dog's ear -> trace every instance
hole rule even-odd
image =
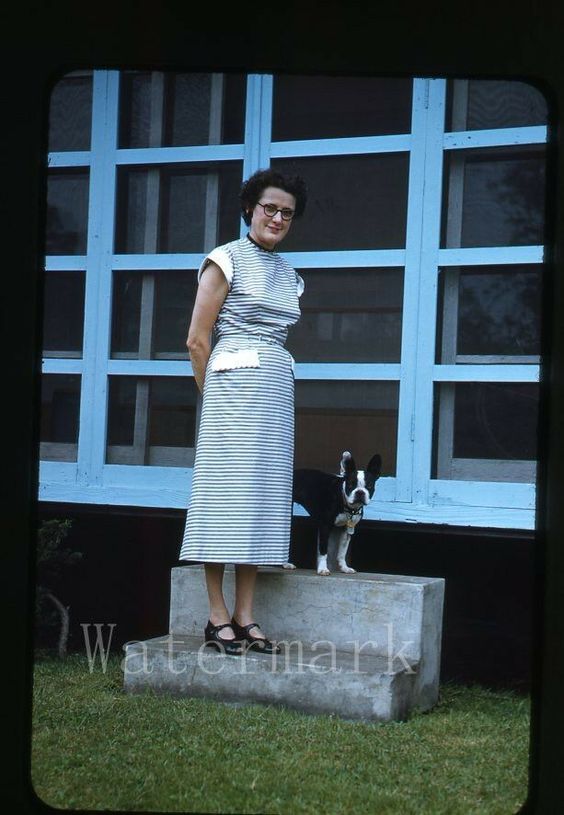
[[[340,475],[344,476],[348,470],[348,472],[356,470],[356,466],[352,455],[349,451],[343,451],[342,458],[340,464]]]
[[[372,474],[376,479],[380,476],[382,464],[381,456],[379,454],[375,454],[370,460],[367,466],[366,470]]]

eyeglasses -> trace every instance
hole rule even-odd
[[[273,204],[268,203],[264,204],[257,202],[263,209],[266,216],[271,217],[275,217],[278,212],[280,212],[283,220],[289,221],[294,217],[295,211],[291,209],[287,208],[279,209]]]

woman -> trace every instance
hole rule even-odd
[[[199,283],[187,341],[195,378],[203,399],[192,486],[179,560],[203,560],[210,607],[209,620],[204,632],[205,641],[230,654],[239,654],[244,645],[269,653],[281,650],[266,637],[253,619],[252,607],[258,565],[284,564],[289,559],[294,441],[294,378],[292,357],[284,347],[288,330],[300,317],[299,298],[305,286],[301,277],[275,250],[289,231],[293,218],[303,215],[307,196],[304,180],[267,169],[258,171],[243,184],[240,194],[242,216],[249,229],[247,236],[215,248],[204,259],[197,274]],[[225,563],[235,563],[235,606],[231,619],[222,592]],[[209,336],[214,327],[218,341],[212,351]]]

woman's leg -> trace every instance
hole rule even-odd
[[[223,595],[222,588],[225,564],[221,563],[204,563],[205,573],[210,610],[209,618],[213,626],[230,622],[230,615],[227,609]],[[229,640],[234,639],[235,636],[232,628],[224,628],[219,632],[219,636],[224,639]]]
[[[253,601],[257,570],[257,565],[249,564],[235,564],[235,607],[233,615],[236,622],[241,626],[245,626],[254,621],[253,618]],[[258,625],[248,631],[251,636],[259,638],[265,638]]]

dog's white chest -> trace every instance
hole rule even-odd
[[[348,534],[354,534],[355,528],[361,517],[360,513],[353,515],[343,512],[338,514],[334,522],[335,526],[346,527]]]

